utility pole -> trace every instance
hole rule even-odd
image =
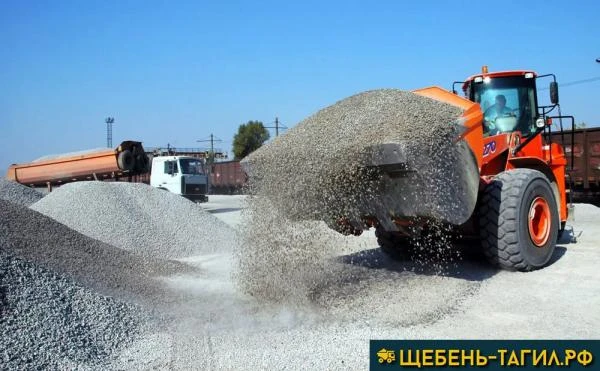
[[[210,137],[210,139],[204,140],[198,140],[196,141],[200,143],[203,142],[210,142],[210,149],[209,160],[211,163],[214,162],[214,158],[215,154],[214,149],[214,143],[217,142],[222,142],[222,140],[214,137],[214,136],[211,132]]]
[[[112,125],[114,122],[114,117],[108,117],[105,120],[106,125],[107,123],[107,146],[108,148],[112,148]]]
[[[279,130],[280,128],[285,129],[287,129],[287,127],[282,125],[280,125],[280,121],[279,121],[278,117],[276,117],[274,122],[275,126],[270,127],[266,127],[264,128],[273,129],[274,127],[276,134],[276,138],[279,134]]]

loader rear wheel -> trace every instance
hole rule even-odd
[[[558,232],[560,228],[557,205],[550,183],[543,173],[530,169],[516,169],[501,173],[483,190],[479,210],[479,220],[480,234],[483,250],[489,261],[495,265],[508,270],[529,271],[543,267],[551,258],[555,249]]]
[[[121,170],[128,171],[133,169],[135,165],[135,160],[133,155],[130,150],[125,150],[120,153],[119,154],[117,160],[118,165]]]

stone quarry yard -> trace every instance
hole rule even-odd
[[[12,222],[3,221],[2,249],[22,260],[4,264],[1,285],[3,295],[2,332],[19,327],[18,338],[3,337],[3,364],[19,367],[52,366],[61,368],[112,369],[366,369],[369,365],[369,339],[600,339],[600,223],[600,208],[586,204],[575,204],[575,212],[549,266],[530,273],[501,271],[490,267],[484,259],[462,245],[462,258],[444,263],[445,269],[433,269],[408,261],[392,261],[379,251],[373,232],[368,231],[359,237],[345,237],[328,230],[323,223],[314,223],[307,233],[324,235],[332,254],[325,263],[332,269],[318,273],[306,290],[289,289],[291,294],[278,302],[244,294],[236,280],[236,251],[230,238],[221,245],[199,243],[197,252],[177,247],[189,256],[161,262],[156,256],[134,255],[139,248],[118,249],[118,260],[111,265],[101,259],[88,277],[80,267],[63,266],[56,256],[46,265],[43,249],[57,249],[51,242],[15,238],[9,240]],[[246,196],[211,196],[208,203],[196,205],[209,228],[197,232],[198,239],[229,229],[241,231],[246,222]],[[71,230],[32,210],[19,205],[26,221],[38,226],[51,225],[56,235],[67,236]],[[101,251],[114,251],[109,244],[72,232],[69,249],[90,245]],[[32,209],[44,209],[45,214],[65,215],[65,210],[48,210],[53,199],[47,198]],[[25,349],[27,344],[37,347],[28,360],[10,353]],[[45,285],[58,279],[58,292],[68,287],[57,300]],[[41,278],[35,269],[27,266],[29,260],[44,266]],[[75,229],[87,226],[83,221],[64,220]],[[6,272],[21,277],[18,285],[7,281]],[[175,195],[159,192],[169,199],[165,204],[179,202]],[[130,260],[138,256],[145,265],[136,268]],[[36,284],[28,289],[23,280],[33,278]],[[25,245],[39,243],[39,250],[27,250]],[[128,269],[127,273],[113,274],[109,269]],[[164,204],[153,195],[153,207]],[[36,321],[45,321],[42,330],[36,327]],[[71,292],[82,292],[74,299],[68,298]],[[68,319],[80,321],[71,329]],[[133,198],[137,191],[133,190],[126,195]],[[11,300],[19,304],[15,313]],[[85,262],[87,258],[79,256],[77,262]],[[130,284],[117,283],[130,278]],[[21,299],[13,299],[20,292]]]
[[[265,303],[241,294],[231,281],[231,256],[229,252],[201,255],[183,260],[199,267],[203,272],[202,277],[178,276],[164,279],[170,288],[185,293],[185,301],[177,304],[171,309],[178,319],[171,327],[139,338],[119,355],[124,368],[137,367],[223,369],[257,369],[272,368],[295,369],[367,369],[369,360],[368,339],[583,339],[600,337],[600,274],[597,267],[600,262],[600,208],[586,204],[576,204],[574,218],[559,245],[551,264],[543,269],[528,273],[500,271],[490,267],[486,261],[475,254],[469,254],[439,275],[408,262],[393,262],[380,252],[371,230],[360,237],[344,237],[346,254],[331,263],[347,265],[359,272],[352,282],[338,282],[323,288],[309,304]],[[204,208],[226,223],[238,229],[243,218],[244,196],[211,196]],[[577,243],[569,242],[574,236]]]

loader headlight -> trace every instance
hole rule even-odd
[[[483,83],[487,84],[491,82],[491,78],[488,76],[484,77],[482,76],[478,76],[473,79],[474,83]]]
[[[538,118],[536,121],[536,127],[539,129],[544,128],[546,124],[544,118]]]

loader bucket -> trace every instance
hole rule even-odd
[[[431,219],[455,225],[463,224],[471,217],[476,205],[479,186],[479,171],[483,152],[482,113],[478,104],[462,98],[440,88],[433,87],[414,91],[414,93],[457,106],[465,113],[455,122],[449,124],[453,130],[441,132],[439,136],[427,145],[421,142],[415,143],[410,141],[378,144],[370,148],[370,166],[377,168],[383,176],[382,187],[376,200],[372,200],[370,205],[365,207],[365,214],[373,216],[383,228],[389,231],[397,231],[398,227],[415,219]],[[359,226],[358,221],[351,221],[350,225]]]
[[[418,148],[409,143],[388,143],[371,147],[372,158],[370,166],[377,169],[382,176],[381,187],[377,196],[370,200],[369,205],[364,205],[364,215],[373,216],[384,229],[390,231],[398,231],[397,224],[410,223],[415,219],[430,219],[456,225],[464,224],[470,217],[476,205],[479,182],[479,173],[476,161],[466,141],[460,140],[454,143],[441,144],[441,148]],[[357,225],[357,221],[353,221],[352,225]]]
[[[344,233],[356,233],[377,225],[389,231],[402,230],[403,225],[428,219],[459,225],[467,221],[475,208],[479,185],[479,173],[483,152],[482,112],[477,104],[437,87],[433,87],[410,92],[395,90],[380,90],[364,92],[347,98],[318,112],[242,161],[241,165],[256,188],[257,193],[267,199],[291,220],[321,219],[332,228]]]

